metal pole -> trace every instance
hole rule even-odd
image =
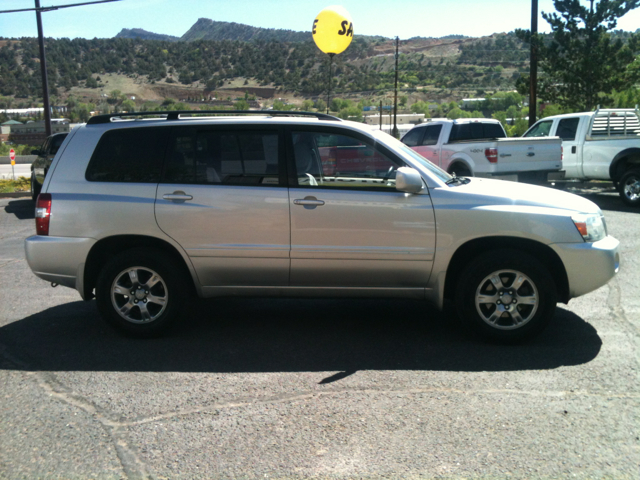
[[[380,130],[382,130],[383,123],[382,110],[382,100],[380,100],[379,109],[379,116]]]
[[[327,108],[326,113],[329,114],[330,98],[331,91],[332,77],[332,64],[333,58],[335,54],[331,53],[328,54],[330,59],[329,68],[328,88],[327,99]]]
[[[530,57],[530,83],[529,126],[531,126],[536,122],[537,108],[537,44],[536,46],[538,27],[538,0],[532,0],[531,23],[531,34]]]
[[[38,34],[38,39],[40,54],[40,61],[42,81],[43,97],[44,115],[45,129],[47,138],[52,134],[51,123],[51,114],[49,100],[48,83],[46,63],[43,32],[40,8],[40,0],[35,0],[36,14]]]
[[[398,91],[398,62],[399,52],[398,54],[399,46],[399,37],[396,37],[396,41],[395,64],[395,78],[394,101],[394,122],[392,134],[395,138],[399,138],[398,130],[397,125],[397,113]]]

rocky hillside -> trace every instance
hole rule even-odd
[[[169,35],[158,34],[141,29],[137,28],[133,29],[123,29],[117,34],[115,38],[141,39],[146,40],[174,41],[179,41],[181,38]]]

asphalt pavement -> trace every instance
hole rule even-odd
[[[610,233],[621,241],[622,270],[608,285],[558,308],[550,327],[536,340],[517,346],[496,346],[462,336],[448,316],[419,301],[387,300],[222,299],[196,302],[191,318],[165,339],[135,340],[117,335],[100,320],[94,302],[83,302],[75,290],[52,287],[32,274],[24,258],[23,239],[34,233],[33,202],[27,198],[0,200],[0,478],[172,478],[243,479],[286,478],[594,478],[635,479],[640,477],[640,383],[638,378],[640,325],[640,211],[625,207],[616,195],[590,189],[580,193],[602,206]]]

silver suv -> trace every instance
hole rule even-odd
[[[42,279],[76,289],[84,300],[95,298],[103,319],[119,329],[137,336],[156,335],[182,316],[192,296],[357,296],[426,299],[441,309],[446,299],[452,300],[461,321],[484,336],[503,341],[521,340],[540,332],[553,317],[557,301],[566,302],[606,284],[619,269],[618,240],[608,235],[602,212],[595,204],[575,195],[541,187],[489,179],[452,177],[389,135],[323,114],[260,113],[219,116],[220,112],[169,112],[94,117],[71,131],[55,157],[36,205],[36,234],[24,241],[29,267]]]

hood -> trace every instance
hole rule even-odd
[[[549,208],[570,213],[576,212],[583,213],[601,213],[600,208],[594,203],[577,195],[555,189],[522,183],[500,180],[471,177],[471,181],[467,184],[448,187],[460,193],[470,194],[475,197],[473,203],[483,203],[487,206],[514,205],[526,207]]]

